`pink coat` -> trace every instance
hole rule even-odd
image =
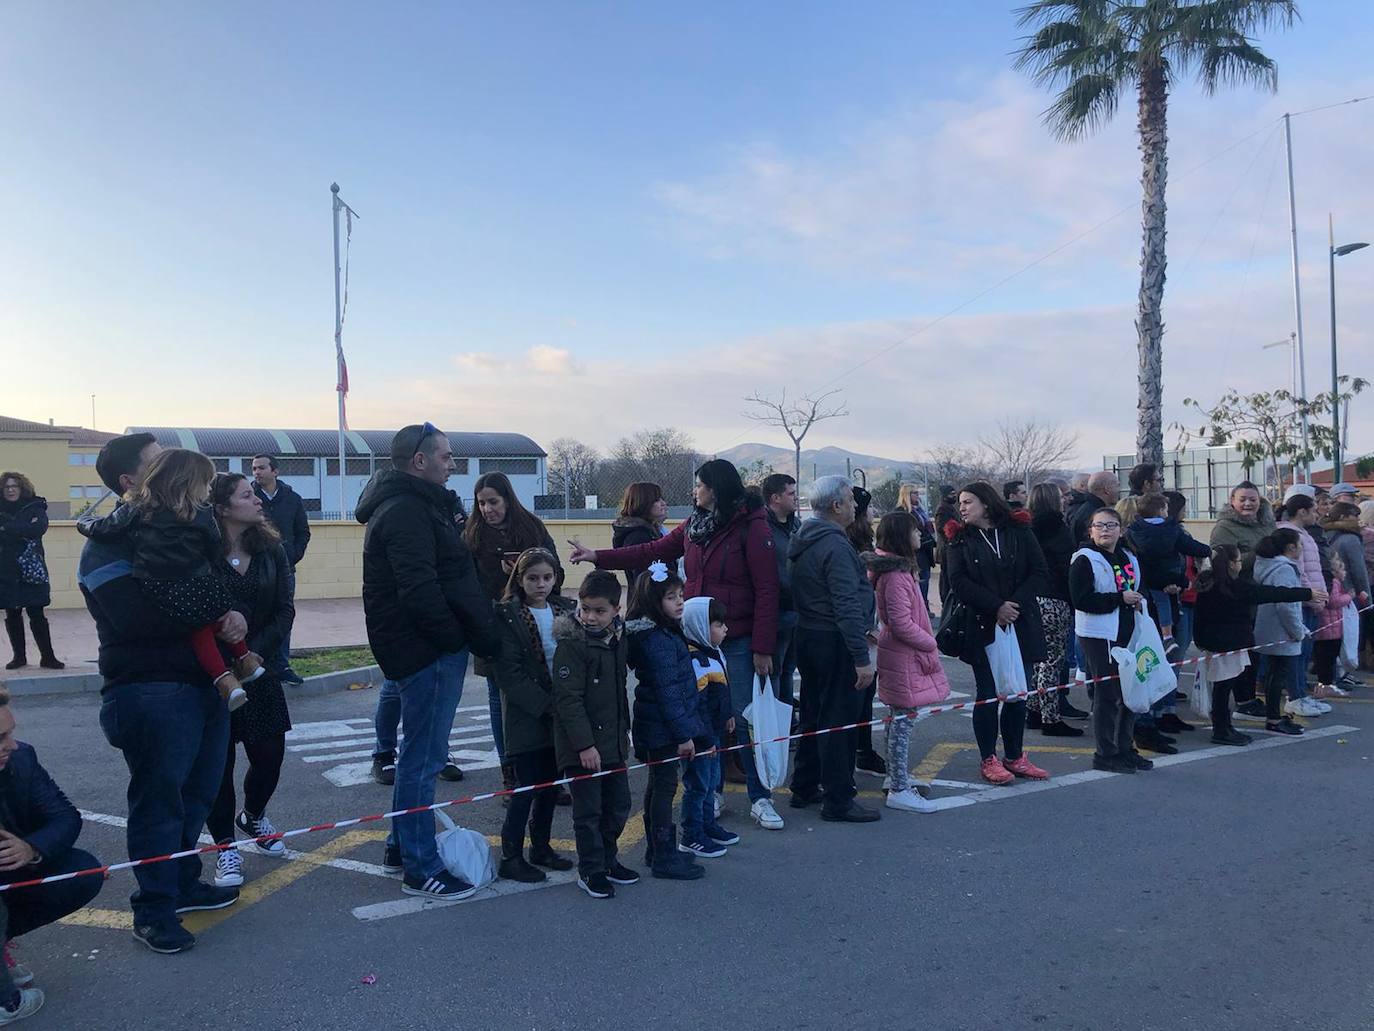
[[[927,609],[916,578],[914,562],[880,550],[863,556],[875,593],[877,614],[881,624],[877,648],[878,696],[888,706],[911,709],[940,702],[949,695],[950,688],[941,663]]]
[[[1285,520],[1277,523],[1277,528],[1291,529],[1300,537],[1301,555],[1297,562],[1301,582],[1301,586],[1316,590],[1325,590],[1325,582],[1322,574],[1319,549],[1315,540],[1307,530],[1289,521]],[[1320,611],[1320,604],[1308,601],[1305,606]]]
[[[1314,640],[1340,640],[1343,634],[1342,611],[1353,599],[1341,580],[1333,578],[1333,582],[1327,603],[1319,615],[1318,629],[1313,633]]]

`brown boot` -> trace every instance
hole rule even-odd
[[[247,694],[234,674],[227,671],[215,680],[215,686],[231,712],[240,707],[247,702],[248,698]]]
[[[252,682],[262,676],[265,670],[261,656],[253,652],[249,651],[234,661],[234,672],[240,684]]]

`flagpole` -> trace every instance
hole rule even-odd
[[[335,183],[331,185],[332,201],[335,307],[336,381],[336,390],[338,401],[339,521],[346,521],[345,486],[346,461],[345,448],[345,399],[343,390],[344,374],[341,343],[342,317],[341,303],[339,214],[343,204],[339,197],[339,186]]]

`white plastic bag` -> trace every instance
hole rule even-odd
[[[778,699],[767,679],[756,674],[753,683],[753,698],[743,711],[743,717],[750,726],[753,742],[759,742],[753,746],[754,760],[759,778],[763,786],[771,790],[782,787],[786,782],[790,742],[771,740],[789,735],[791,730],[792,706]]]
[[[1354,673],[1359,667],[1359,653],[1360,621],[1358,611],[1354,602],[1350,602],[1342,610],[1342,641],[1340,653],[1341,660],[1347,672]]]
[[[485,836],[475,830],[459,827],[443,809],[435,810],[436,816],[445,829],[436,834],[436,846],[440,857],[446,869],[452,874],[477,887],[485,886],[496,878],[496,865],[490,845]]]
[[[1014,626],[996,627],[994,641],[985,648],[998,699],[1005,700],[1017,695],[1024,699],[1028,690],[1024,664]]]
[[[1124,704],[1133,712],[1140,714],[1147,712],[1154,703],[1177,688],[1177,676],[1167,660],[1162,640],[1153,622],[1142,612],[1137,611],[1134,630],[1127,648],[1112,648],[1110,654],[1118,665]]]
[[[1211,713],[1212,691],[1207,661],[1200,661],[1194,664],[1194,677],[1191,689],[1189,703],[1193,711],[1200,716],[1207,716]]]

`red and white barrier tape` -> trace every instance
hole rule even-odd
[[[669,758],[630,764],[621,769],[603,770],[531,785],[476,794],[452,800],[289,830],[262,837],[209,845],[173,853],[0,885],[0,892],[48,884],[85,876],[103,875],[157,863],[219,852],[264,841],[283,840],[313,833],[341,829],[478,802],[566,785],[578,782],[683,761],[676,755]],[[922,708],[910,714],[887,715],[869,720],[775,737],[771,739],[715,748],[699,753],[697,757],[709,757],[769,744],[774,744],[949,712],[954,712],[1007,701],[1023,700],[1031,694],[1044,694],[1081,684],[1101,682],[1117,678],[1106,676],[1051,687],[1030,689],[1005,696]],[[1245,648],[1186,659],[1170,664],[1181,668],[1202,661],[1209,656],[1237,655],[1255,649]],[[1307,636],[1340,623],[1334,622],[1308,631]],[[1355,611],[1359,614],[1374,609],[1374,604]]]

